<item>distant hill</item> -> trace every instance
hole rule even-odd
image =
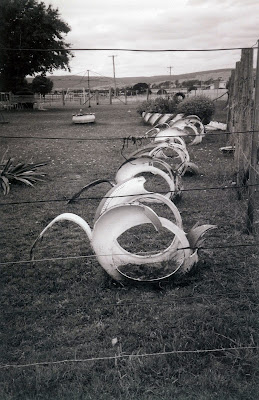
[[[145,77],[147,76],[132,77],[116,78],[116,83],[117,87],[132,86],[137,83],[145,83],[149,84],[158,83],[164,81],[172,80],[173,81],[177,80],[181,82],[185,80],[197,79],[200,80],[205,81],[211,78],[216,81],[220,76],[222,80],[227,80],[230,76],[232,69],[222,69],[203,71],[196,72],[183,74],[173,75],[163,75],[153,76]],[[67,90],[68,88],[72,89],[81,88],[88,88],[88,77],[86,76],[69,75],[61,76],[52,75],[47,77],[53,81],[53,90],[58,89],[63,89]],[[108,88],[113,85],[113,77],[91,76],[89,78],[90,88],[93,89]],[[31,82],[33,78],[27,78],[27,82]]]

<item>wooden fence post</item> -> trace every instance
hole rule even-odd
[[[249,170],[251,162],[251,141],[253,122],[253,48],[249,49],[244,49],[244,74],[242,88],[242,103],[241,124],[242,130],[246,132],[241,135],[241,176],[244,186],[248,183],[249,174]]]
[[[96,101],[96,105],[99,105],[99,92],[97,89],[95,93]]]
[[[233,70],[231,71],[231,75],[229,83],[229,97],[228,102],[227,121],[227,130],[232,133],[233,131],[233,119],[234,109],[233,111],[234,105],[234,92],[235,72],[237,71]],[[230,135],[230,144],[232,145],[234,144],[233,135]]]
[[[259,171],[258,165],[259,163],[259,100],[259,42],[258,40],[257,63],[256,73],[255,88],[255,92],[253,112],[253,131],[251,134],[251,158],[249,172],[248,200],[247,217],[247,227],[248,233],[254,233],[254,221],[255,207],[256,185],[258,181]]]
[[[242,49],[241,62],[236,64],[236,66],[234,96],[234,102],[237,104],[234,107],[234,129],[236,133],[234,134],[235,140],[235,171],[237,179],[238,197],[241,198],[243,192],[242,187],[245,187],[247,182],[251,151],[250,140],[249,140],[251,133],[250,133],[252,125],[252,92],[253,60],[253,49]]]
[[[240,79],[240,73],[241,65],[240,61],[236,63],[236,66],[234,78],[233,99],[233,118],[232,122],[233,134],[233,139],[235,148],[234,159],[234,165],[236,177],[236,182],[238,187],[240,186],[238,170],[239,166],[239,154],[240,156],[239,150],[240,134],[236,132],[238,132],[238,112],[239,94],[238,87]],[[239,189],[238,191],[238,197],[239,195]]]
[[[65,106],[65,93],[63,89],[62,90],[62,105]]]
[[[242,50],[240,62],[236,62],[236,69],[231,74],[229,93],[229,105],[227,121],[227,127],[232,134],[230,141],[231,145],[235,144],[234,163],[234,168],[236,176],[237,190],[238,197],[240,200],[245,188],[248,195],[247,216],[247,229],[248,233],[254,233],[254,227],[255,199],[256,193],[256,189],[259,173],[258,169],[259,157],[259,86],[259,57],[257,54],[256,86],[255,89],[255,99],[253,105],[253,93],[254,89],[253,74],[253,48]],[[258,55],[259,53],[259,40],[258,42]]]

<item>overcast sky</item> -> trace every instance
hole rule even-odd
[[[70,25],[71,31],[66,37],[66,41],[74,48],[101,48],[154,49],[198,49],[240,47],[252,47],[259,38],[259,0],[253,0],[86,0],[43,0],[46,5],[50,4],[59,10],[61,18]],[[137,76],[169,75],[171,66],[171,75],[176,74],[223,68],[235,68],[235,62],[240,60],[240,50],[232,51],[210,52],[163,52],[159,53],[111,51],[74,51],[74,57],[70,64],[72,73],[83,75],[88,70],[100,75],[113,76],[113,67],[111,55],[114,55],[116,77]]]

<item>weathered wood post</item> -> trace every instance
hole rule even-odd
[[[65,93],[63,88],[62,91],[62,105],[65,106]]]
[[[233,122],[234,126],[235,152],[234,158],[235,164],[235,171],[237,183],[237,189],[238,197],[240,200],[247,182],[251,150],[250,137],[252,126],[252,99],[253,83],[252,79],[253,73],[253,49],[243,49],[242,51],[240,63],[236,63],[234,98],[235,105],[234,108],[234,118]]]
[[[96,105],[99,105],[99,92],[97,89],[95,92],[96,101]]]
[[[239,94],[238,87],[240,79],[240,68],[241,64],[240,61],[236,62],[236,66],[234,78],[233,98],[232,103],[233,111],[232,124],[232,128],[233,136],[232,143],[233,141],[235,147],[234,160],[234,166],[236,177],[236,181],[238,188],[240,185],[238,172],[239,158],[239,148],[240,134],[236,132],[238,132],[238,105],[240,100],[239,98]],[[240,197],[239,193],[239,188],[237,192]]]
[[[233,125],[234,105],[234,92],[235,72],[237,71],[233,70],[232,69],[229,83],[229,90],[228,88],[229,94],[228,102],[227,119],[227,131],[229,131],[231,133],[233,132]],[[234,144],[233,135],[234,134],[230,134],[230,138],[229,142],[231,146],[232,145]]]
[[[248,199],[247,218],[247,227],[248,233],[254,233],[255,229],[254,228],[255,201],[256,192],[256,185],[258,182],[259,170],[258,166],[259,162],[259,40],[258,42],[257,63],[255,85],[255,91],[253,113],[253,123],[251,137],[251,155],[249,173]]]

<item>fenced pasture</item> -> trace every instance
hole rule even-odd
[[[108,92],[103,94],[101,91],[97,91],[93,90],[90,95],[90,105],[95,105],[98,103],[99,105],[110,104],[111,101],[113,104],[124,103],[138,103],[144,101],[148,98],[148,99],[163,98],[173,97],[175,94],[180,92],[185,94],[186,97],[190,97],[194,96],[203,95],[208,97],[213,100],[214,100],[220,97],[221,100],[227,100],[227,89],[202,89],[198,88],[189,92],[184,88],[180,88],[178,89],[171,89],[167,90],[167,93],[161,94],[157,94],[158,89],[152,89],[151,94],[147,95],[147,93],[135,93],[124,95],[126,94],[121,94],[117,96],[110,96]],[[80,105],[89,105],[89,96],[87,91],[85,98],[82,93],[76,94],[75,95],[72,90],[66,92],[62,98],[62,94],[52,94],[46,95],[42,101],[50,105],[54,103],[60,104],[64,101],[70,103],[77,103]]]
[[[4,111],[4,119],[10,123],[0,125],[1,158],[5,151],[17,161],[50,161],[44,170],[47,174],[47,181],[37,183],[34,188],[21,185],[13,185],[7,197],[0,193],[1,230],[0,241],[1,296],[1,399],[40,399],[149,400],[166,399],[189,400],[250,400],[258,397],[258,364],[256,351],[258,336],[258,248],[255,237],[246,233],[246,198],[239,199],[233,182],[234,158],[219,149],[229,143],[229,135],[219,131],[208,132],[200,145],[188,147],[191,159],[199,166],[200,175],[183,177],[183,194],[177,205],[181,213],[186,233],[196,223],[217,225],[217,229],[210,232],[199,254],[199,263],[189,275],[174,278],[160,284],[121,285],[112,281],[102,270],[95,257],[84,232],[70,223],[60,223],[51,229],[37,249],[34,262],[29,262],[30,247],[40,232],[54,217],[63,212],[72,212],[81,216],[92,226],[95,212],[100,201],[110,187],[103,184],[84,193],[77,203],[67,204],[68,199],[86,184],[98,178],[113,178],[118,167],[136,147],[147,144],[145,138],[139,141],[129,140],[130,136],[143,136],[149,128],[136,112],[137,104],[93,104],[90,110],[96,114],[95,124],[72,125],[72,114],[78,111],[78,103],[66,102],[65,106],[45,104],[46,110],[20,110]],[[159,249],[160,237],[154,232],[139,232],[125,239],[133,247],[140,243],[145,247]],[[225,101],[218,100],[215,121],[226,122]],[[159,182],[154,182],[153,191],[164,190]]]
[[[117,96],[111,95],[110,91],[104,92],[97,90],[92,90],[90,93],[90,97],[88,91],[84,93],[76,93],[72,90],[68,90],[61,93],[54,93],[46,94],[44,97],[39,95],[34,95],[34,108],[51,107],[58,107],[66,105],[72,107],[76,105],[80,107],[84,106],[89,107],[99,105],[118,104],[122,103],[123,104],[139,103],[148,99],[163,98],[172,98],[177,93],[182,92],[186,97],[190,97],[202,95],[214,100],[220,99],[226,101],[228,97],[226,89],[206,89],[202,90],[199,88],[188,93],[184,87],[179,89],[174,89],[167,90],[167,93],[163,94],[157,94],[158,89],[152,89],[152,93],[148,95],[147,93],[135,93],[124,95],[126,94],[120,94]],[[0,93],[0,110],[8,110],[26,108],[30,108],[25,104],[32,101],[32,96],[15,96],[8,93]]]

